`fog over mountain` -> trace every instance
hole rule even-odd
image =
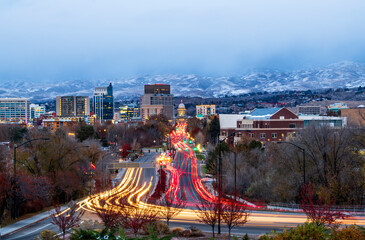
[[[106,86],[112,81],[114,88],[114,95],[116,99],[137,97],[143,94],[143,84],[149,84],[160,83],[171,84],[172,88],[172,93],[177,96],[188,96],[217,97],[227,95],[238,95],[251,92],[264,91],[270,92],[288,90],[300,90],[332,88],[365,86],[365,64],[346,61],[328,65],[324,67],[303,70],[287,71],[272,70],[270,71],[254,72],[239,76],[226,76],[220,77],[202,76],[193,74],[189,75],[180,75],[176,74],[164,75],[149,75],[125,78],[113,79],[71,79],[65,80],[59,83],[46,82],[42,83],[23,81],[19,80],[9,82],[4,88],[4,85],[0,87],[0,97],[28,97],[35,101],[41,101],[53,99],[58,95],[81,95],[92,96],[94,87],[99,86]]]

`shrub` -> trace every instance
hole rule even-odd
[[[55,232],[48,230],[43,230],[40,235],[33,239],[36,240],[58,240],[59,238],[56,234]]]
[[[184,230],[181,234],[182,237],[190,237],[191,235],[191,230],[187,229],[188,230]]]
[[[281,233],[276,233],[274,232],[268,235],[264,235],[259,238],[259,240],[274,240],[295,239],[307,239],[320,240],[329,238],[330,234],[330,233],[329,229],[322,225],[318,225],[315,223],[310,223],[306,222],[306,223],[302,225],[298,225],[296,228],[292,228],[288,230],[286,229]]]
[[[250,240],[250,238],[249,238],[247,233],[243,236],[242,240]]]
[[[94,220],[87,220],[83,221],[80,225],[79,228],[85,230],[104,229],[104,227],[103,223],[100,222],[96,220],[92,221]]]
[[[333,230],[331,239],[336,240],[340,240],[344,239],[349,240],[360,240],[365,239],[365,235],[359,228],[355,228],[357,227],[353,225],[351,226],[346,226],[345,228],[338,230],[338,229]]]
[[[181,236],[183,231],[186,230],[184,228],[180,227],[175,227],[173,228],[172,228],[170,232],[176,236]]]
[[[143,227],[145,234],[149,234],[148,226],[152,227],[157,234],[159,235],[164,234],[168,234],[170,229],[169,230],[169,226],[165,223],[161,221],[157,221],[150,223]]]
[[[191,232],[190,236],[193,237],[198,237],[205,236],[205,234],[199,229],[193,226],[191,227],[190,228]]]
[[[106,239],[113,240],[120,239],[115,235],[115,231],[114,229],[110,230],[106,228],[100,232],[93,230],[76,229],[75,228],[74,233],[71,234],[70,240],[74,240],[85,239],[91,240]]]

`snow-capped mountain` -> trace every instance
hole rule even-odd
[[[328,88],[352,87],[365,86],[365,64],[350,62],[341,62],[323,67],[289,72],[285,72],[276,70],[271,71],[255,72],[239,76],[213,77],[194,75],[165,75],[143,76],[127,78],[96,80],[68,80],[57,83],[37,83],[33,81],[24,81],[18,80],[4,83],[0,83],[0,97],[26,97],[39,101],[53,99],[57,96],[62,95],[82,95],[91,96],[95,86],[106,86],[112,81],[114,88],[114,95],[117,99],[143,95],[143,85],[148,84],[160,83],[171,84],[172,93],[177,96],[188,96],[217,97],[227,95],[238,95],[250,92],[261,91],[274,92],[272,91],[295,90],[302,90]]]

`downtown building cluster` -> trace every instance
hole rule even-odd
[[[46,111],[45,105],[32,104],[28,98],[0,98],[0,123],[42,126],[54,131],[59,127],[76,126],[80,121],[87,124],[112,123],[125,122],[135,124],[143,124],[153,115],[163,114],[170,123],[187,118],[187,110],[183,102],[174,104],[174,96],[171,92],[171,86],[166,84],[153,84],[144,86],[144,92],[139,101],[117,106],[113,94],[113,87],[111,83],[106,87],[96,87],[92,96],[56,96],[55,111]],[[264,142],[271,142],[284,141],[295,136],[299,130],[312,125],[325,125],[336,128],[344,127],[349,123],[358,125],[364,123],[360,116],[365,113],[365,109],[362,104],[355,108],[349,108],[345,103],[332,103],[325,108],[314,105],[300,105],[295,108],[278,107],[256,108],[233,114],[222,114],[222,108],[213,104],[196,104],[194,115],[188,114],[199,119],[205,119],[209,122],[214,116],[218,116],[220,123],[220,135],[222,139],[234,132],[239,131],[230,142],[237,142],[243,135]]]

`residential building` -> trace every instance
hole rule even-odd
[[[94,92],[93,99],[93,109],[96,119],[103,121],[106,120],[112,120],[114,116],[114,105],[113,88],[111,82],[108,87],[96,87]]]
[[[216,105],[197,105],[196,108],[196,116],[199,118],[205,117],[213,115],[217,114],[216,113]]]
[[[40,118],[40,116],[45,114],[45,106],[43,105],[34,104],[30,104],[30,119],[32,120],[36,118]]]
[[[27,124],[30,119],[30,102],[28,98],[0,98],[0,123],[23,123]]]
[[[56,99],[56,115],[59,117],[82,117],[89,116],[90,114],[90,101],[89,97],[85,96],[57,96]]]
[[[174,117],[173,96],[170,91],[170,85],[162,84],[155,84],[151,85],[144,85],[144,94],[141,98],[141,116],[144,122],[152,115],[158,114],[162,114],[166,116],[168,120],[172,121]]]

